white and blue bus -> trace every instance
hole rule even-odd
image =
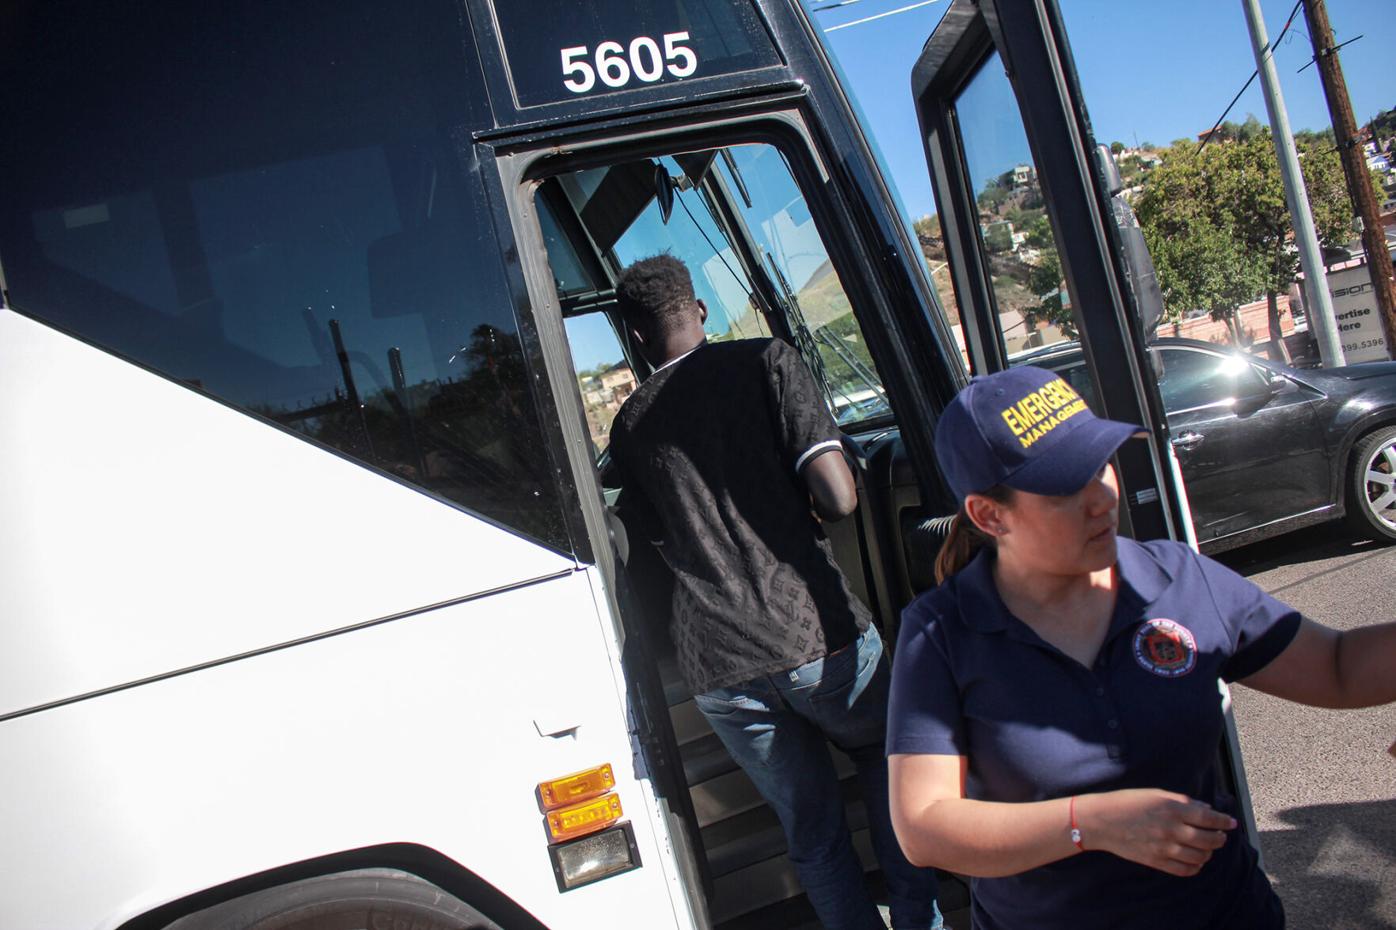
[[[931,582],[935,516],[950,509],[931,449],[937,413],[968,375],[1008,364],[1000,297],[974,207],[976,141],[1016,131],[1030,149],[1086,355],[1108,415],[1148,424],[1155,440],[1121,460],[1127,533],[1170,536],[1184,523],[1130,276],[1053,2],[955,0],[914,75],[957,310],[944,309],[815,28],[792,0],[355,0],[193,4],[18,0],[0,11],[0,896],[0,927],[33,930],[433,928],[723,928],[796,926],[801,902],[776,823],[683,693],[665,639],[663,568],[612,521],[602,473],[610,416],[648,370],[616,324],[613,279],[634,258],[668,249],[692,267],[713,339],[777,336],[800,348],[857,453],[860,512],[832,530],[841,564],[892,643],[900,608]],[[849,819],[863,823],[850,779]]]

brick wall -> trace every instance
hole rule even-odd
[[[1230,344],[1230,332],[1226,323],[1205,316],[1200,318],[1185,320],[1177,324],[1164,324],[1159,327],[1158,336],[1176,336],[1223,344]],[[1264,298],[1255,302],[1244,305],[1238,310],[1242,331],[1248,335],[1254,344],[1268,343],[1271,339],[1269,328],[1267,302]],[[1278,299],[1281,336],[1288,336],[1295,331],[1294,319],[1289,312],[1289,298],[1282,294]]]

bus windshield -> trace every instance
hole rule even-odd
[[[854,315],[853,308],[784,154],[772,144],[754,143],[629,162],[560,175],[545,182],[538,195],[539,214],[577,368],[579,386],[595,448],[604,449],[611,421],[622,402],[640,381],[639,363],[614,309],[612,283],[629,263],[661,252],[681,258],[693,272],[695,294],[708,308],[707,332],[711,341],[788,335],[800,348],[826,390],[826,402],[842,427],[890,414],[885,390]]]

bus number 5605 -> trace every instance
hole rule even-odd
[[[672,77],[685,78],[695,73],[699,61],[692,48],[678,43],[689,40],[689,32],[664,33],[662,54],[659,42],[648,36],[636,37],[630,41],[627,60],[625,47],[618,41],[603,41],[596,46],[593,61],[589,63],[587,45],[561,49],[562,72],[566,78],[562,84],[573,93],[585,93],[594,87],[598,77],[608,88],[622,88],[634,77],[645,83],[651,83],[660,79],[666,69]]]

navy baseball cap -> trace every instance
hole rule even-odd
[[[1096,417],[1076,391],[1056,373],[1026,365],[975,378],[948,404],[936,428],[935,447],[942,473],[960,502],[970,493],[982,493],[997,485],[1037,494],[1061,496],[1073,494],[1084,488],[1124,441],[1143,432],[1139,426]]]

